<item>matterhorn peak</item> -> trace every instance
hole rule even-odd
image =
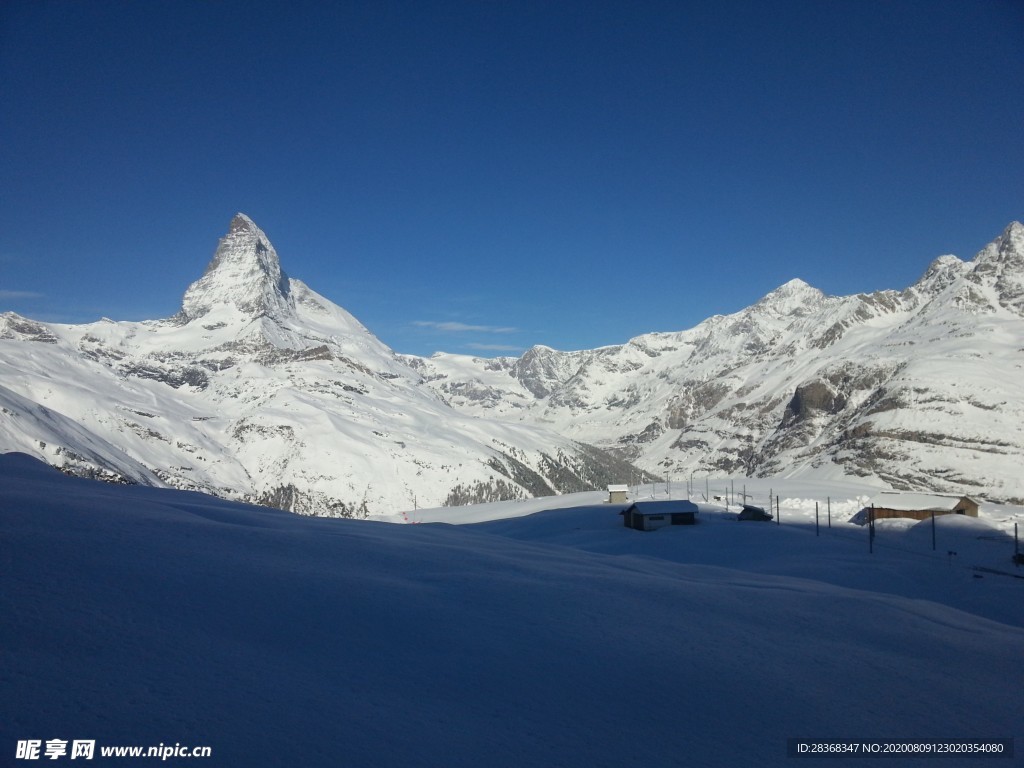
[[[233,218],[229,226],[229,233],[233,233],[245,231],[254,233],[260,231],[251,218],[244,213],[238,212]]]
[[[291,315],[294,311],[294,301],[291,295],[289,278],[281,269],[277,253],[264,232],[245,214],[237,213],[230,223],[228,232],[220,241],[218,247],[203,276],[189,287],[184,296],[180,317],[188,321],[204,316],[217,307],[232,306],[239,312],[249,317]]]

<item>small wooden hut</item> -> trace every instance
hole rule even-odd
[[[632,528],[637,530],[648,531],[671,525],[691,525],[696,523],[696,515],[698,511],[696,504],[685,500],[667,500],[657,501],[636,502],[622,511],[625,527]]]

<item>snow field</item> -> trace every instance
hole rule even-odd
[[[529,503],[512,506],[524,515],[471,525],[399,525],[299,517],[171,490],[103,485],[58,474],[22,455],[0,456],[0,681],[0,754],[12,755],[17,739],[85,738],[108,744],[187,743],[212,746],[206,765],[408,766],[784,766],[787,738],[1023,738],[1024,704],[1019,694],[1024,618],[999,606],[1023,603],[1024,580],[992,576],[979,579],[896,550],[869,555],[840,536],[815,538],[805,525],[740,524],[707,505],[698,525],[643,533],[624,528],[611,505],[596,503],[528,514]]]

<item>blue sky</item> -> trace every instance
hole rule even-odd
[[[187,284],[199,277],[235,211],[246,212],[268,233],[287,272],[358,316],[380,339],[402,353],[515,354],[536,343],[571,350],[620,343],[640,333],[687,329],[712,314],[736,311],[795,276],[833,295],[908,286],[942,253],[970,258],[1024,212],[1024,4],[1018,0],[877,0],[592,2],[44,2],[9,0],[0,7],[0,309],[60,322],[167,317],[177,311]]]

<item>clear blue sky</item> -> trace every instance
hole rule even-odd
[[[430,2],[48,2],[3,0],[0,14],[0,309],[61,322],[165,317],[175,313],[187,284],[199,277],[235,211],[246,212],[269,234],[286,271],[350,311],[398,352],[512,353],[538,343],[569,350],[616,344],[645,332],[682,330],[713,314],[736,311],[795,276],[833,295],[908,286],[942,253],[970,258],[1024,212],[1024,3],[1020,0],[709,0],[705,2]]]

